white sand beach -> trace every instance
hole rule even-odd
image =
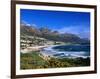
[[[29,53],[31,51],[39,51],[44,48],[49,46],[51,45],[46,45],[44,46],[40,46],[28,47],[24,49],[21,49],[21,52],[24,53]]]
[[[32,51],[39,51],[43,49],[44,48],[57,46],[59,45],[46,45],[44,46],[38,46],[28,47],[24,49],[21,49],[21,52],[24,53],[28,53]]]

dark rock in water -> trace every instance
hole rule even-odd
[[[58,54],[54,54],[54,56],[65,56],[65,54],[64,53],[60,53]]]

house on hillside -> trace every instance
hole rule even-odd
[[[53,45],[55,43],[52,41],[50,41],[44,38],[37,37],[31,36],[21,36],[20,39],[20,45],[21,49],[24,49],[28,47],[36,46],[40,46],[49,45]]]

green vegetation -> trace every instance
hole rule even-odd
[[[21,52],[21,69],[27,69],[40,68],[38,67],[42,68],[40,66],[45,64],[45,61],[40,57],[38,52],[30,52],[32,53],[28,53],[22,54]]]
[[[29,53],[24,53],[26,54],[21,53],[21,62],[20,60],[21,64],[21,69],[32,69],[47,68],[54,68],[69,67],[74,67],[85,66],[89,66],[90,64],[90,58],[82,59],[84,58],[77,58],[73,59],[69,58],[55,58],[51,57],[50,59],[46,60],[43,58],[42,59],[42,55],[40,53],[36,52],[31,52]]]

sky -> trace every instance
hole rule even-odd
[[[32,25],[38,28],[42,27],[46,27],[52,30],[57,31],[61,33],[70,33],[75,34],[82,38],[90,38],[90,13],[88,12],[77,12],[73,11],[75,12],[65,11],[56,11],[46,10],[42,10],[26,9],[21,9],[20,12],[20,18],[21,22],[22,22],[28,25],[28,26]]]

